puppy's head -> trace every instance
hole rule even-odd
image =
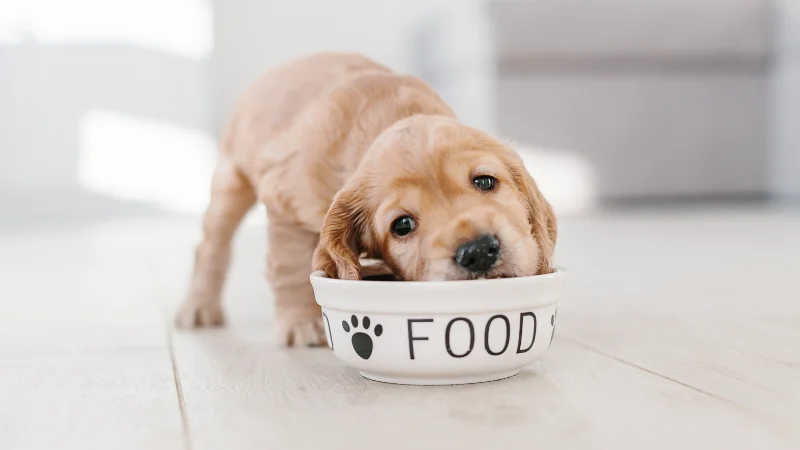
[[[449,118],[434,116],[414,116],[396,123],[376,139],[356,172],[334,198],[323,225],[320,242],[314,257],[314,269],[326,272],[328,276],[343,279],[361,279],[360,256],[383,260],[397,278],[410,281],[514,277],[551,272],[556,236],[556,221],[552,208],[542,195],[517,154],[507,146],[483,133]]]

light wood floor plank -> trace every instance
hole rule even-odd
[[[118,449],[184,449],[184,439],[169,356],[166,349],[126,349],[74,354],[67,353],[0,359],[0,448],[7,450],[95,449],[99,450]]]
[[[800,435],[793,427],[800,412],[800,290],[796,281],[800,263],[800,214],[748,209],[611,213],[587,218],[562,220],[557,261],[573,273],[570,294],[560,308],[556,342],[544,359],[513,379],[474,386],[428,388],[393,386],[366,381],[337,362],[327,350],[283,350],[274,345],[271,295],[263,277],[265,247],[263,226],[245,227],[238,236],[225,304],[230,326],[222,330],[172,334],[175,358],[172,362],[165,328],[184,292],[199,228],[197,220],[176,219],[116,220],[100,225],[40,228],[0,233],[0,439],[1,449],[56,448],[186,448],[172,364],[177,366],[193,449],[478,448],[728,448],[799,449]]]
[[[457,387],[412,387],[387,385],[364,380],[357,373],[340,365],[327,350],[278,350],[272,342],[268,328],[244,328],[179,335],[175,337],[177,360],[182,380],[191,435],[195,449],[238,448],[347,449],[351,448],[420,449],[457,448],[469,449],[537,447],[546,448],[724,448],[733,449],[764,448],[790,448],[790,440],[776,432],[772,424],[743,409],[566,342],[557,341],[547,357],[516,377],[501,382]]]
[[[186,445],[168,345],[164,305],[149,262],[157,254],[158,234],[145,235],[136,223],[123,222],[110,224],[22,229],[0,233],[0,407],[0,450],[59,449],[185,449]]]
[[[751,214],[728,212],[715,214],[614,216],[581,224],[568,225],[564,233],[564,258],[576,269],[571,299],[560,312],[560,332],[582,345],[743,406],[774,422],[800,443],[800,433],[793,430],[800,413],[800,291],[795,279],[800,268],[800,238],[795,237],[800,225],[800,216],[780,213]]]
[[[158,246],[157,239],[148,238],[135,224],[124,221],[115,226],[98,225],[75,227],[34,229],[0,233],[0,355],[26,355],[34,353],[89,351],[93,350],[166,346],[164,310],[150,262],[157,254]]]

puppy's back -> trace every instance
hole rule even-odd
[[[254,189],[258,199],[274,217],[318,231],[333,197],[354,172],[373,141],[384,130],[399,120],[417,114],[454,116],[453,112],[425,82],[413,76],[397,74],[363,56],[355,54],[327,53],[299,59],[270,70],[243,94],[237,106],[222,143],[222,155]]]
[[[359,54],[351,53],[320,53],[292,61],[268,70],[260,79],[243,92],[236,104],[231,119],[223,137],[222,153],[239,153],[234,159],[241,159],[243,153],[253,156],[257,153],[259,147],[290,127],[303,111],[344,79],[368,72],[390,73],[389,69]]]

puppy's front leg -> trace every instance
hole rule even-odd
[[[255,192],[243,175],[225,158],[221,156],[213,177],[210,202],[203,218],[203,238],[196,250],[195,264],[188,293],[175,318],[176,325],[183,328],[217,326],[223,324],[223,315],[221,305],[221,296],[227,273],[231,250],[231,241],[241,221],[256,201]]]
[[[320,235],[301,229],[296,225],[284,222],[270,217],[268,224],[267,278],[275,295],[275,312],[280,341],[286,346],[312,346],[325,345],[326,340],[322,322],[320,307],[316,304],[309,277],[311,270],[313,253],[318,242]]]

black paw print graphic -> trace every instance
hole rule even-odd
[[[357,332],[352,335],[351,341],[354,351],[362,358],[366,360],[370,358],[373,350],[373,338],[364,332]],[[376,324],[373,330],[374,336],[379,337],[383,332],[383,328],[381,324]],[[364,330],[369,330],[370,326],[370,317],[364,316],[361,322]],[[351,318],[351,323],[354,330],[358,328],[359,324],[358,318],[354,315]],[[349,333],[351,328],[347,321],[342,320],[342,325],[344,330]]]

